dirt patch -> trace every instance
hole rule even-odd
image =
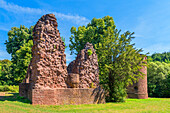
[[[5,96],[5,92],[0,92],[0,96]]]
[[[5,96],[5,92],[0,92],[0,99],[3,99]]]

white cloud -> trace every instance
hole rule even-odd
[[[83,25],[88,23],[90,22],[87,18],[77,15],[68,15],[61,13],[48,11],[46,10],[36,8],[24,7],[11,3],[7,3],[6,1],[2,0],[0,2],[0,8],[2,8],[6,10],[7,11],[18,14],[26,14],[37,15],[41,15],[49,13],[54,13],[57,18],[63,19],[70,20],[75,23],[79,25]]]

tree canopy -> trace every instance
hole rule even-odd
[[[150,56],[148,56],[149,61],[158,61],[163,62],[170,63],[170,52],[165,52],[163,53],[155,53]]]
[[[148,92],[149,96],[154,97],[167,97],[169,98],[170,97],[169,93],[170,95],[170,64],[163,62],[155,61],[157,62],[149,62],[148,67]]]
[[[13,80],[11,79],[13,79],[11,73],[10,74],[11,69],[10,65],[11,67],[11,61],[10,61],[6,59],[4,60],[0,60],[0,85],[2,85],[11,84]]]
[[[12,59],[11,60],[11,68],[10,72],[12,76],[13,80],[13,83],[11,84],[16,84],[21,83],[21,82],[24,78],[26,74],[29,63],[32,57],[32,53],[31,48],[33,44],[33,40],[32,42],[33,37],[32,36],[33,26],[29,27],[31,28],[26,28],[26,27],[21,25],[18,29],[18,27],[12,27],[10,31],[8,33],[8,40],[6,40],[6,48],[8,53],[11,54]]]
[[[142,67],[142,65],[145,65],[145,62],[143,62],[145,55],[141,55],[142,49],[136,49],[132,43],[131,45],[131,42],[134,37],[131,35],[135,34],[128,31],[122,34],[121,35],[121,31],[117,29],[112,17],[108,16],[106,16],[100,19],[93,18],[90,23],[86,26],[81,26],[77,29],[74,27],[71,28],[71,34],[70,40],[71,44],[69,45],[71,52],[71,54],[77,54],[84,46],[87,42],[92,43],[95,49],[98,56],[99,69],[100,75],[100,82],[109,93],[108,100],[111,101],[124,101],[126,96],[126,87],[139,79],[144,74],[139,71]]]

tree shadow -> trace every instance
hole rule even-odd
[[[0,96],[0,102],[3,101],[18,101],[19,102],[31,104],[31,101],[23,97],[19,96],[19,93],[5,93],[8,95]]]
[[[94,103],[101,104],[101,103],[105,103],[105,94],[104,89],[103,89],[100,87],[94,89],[92,95],[91,93],[91,97],[93,94],[95,96],[94,101]]]

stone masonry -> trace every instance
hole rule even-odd
[[[64,54],[65,48],[64,42],[61,39],[59,31],[57,28],[58,25],[54,14],[46,14],[41,17],[35,26],[33,32],[33,40],[32,55],[32,59],[28,68],[26,76],[22,83],[19,86],[19,95],[28,98],[34,104],[58,105],[65,104],[85,104],[104,103],[105,101],[104,94],[104,90],[99,87],[99,71],[98,67],[97,56],[93,48],[92,44],[88,43],[86,44],[84,49],[79,53],[75,61],[72,62],[67,68],[66,63],[66,55]],[[87,54],[89,49],[93,54]],[[69,73],[68,75],[67,69],[68,69]]]
[[[72,73],[80,75],[79,76],[79,83],[78,87],[81,88],[95,88],[99,86],[99,71],[97,55],[94,48],[93,49],[93,45],[87,42],[84,48],[85,49],[82,49],[79,53],[76,58],[76,60],[72,61],[68,66],[67,70],[68,70],[69,75],[72,75]],[[92,53],[87,53],[90,52]]]
[[[133,85],[128,86],[127,89],[128,98],[134,98],[143,99],[147,99],[148,98],[147,85],[147,67],[146,66],[142,66],[144,67],[140,70],[144,75],[144,77],[140,79],[139,80],[138,82],[133,84]],[[148,58],[146,57],[143,59],[145,60]]]
[[[33,35],[34,39],[33,40],[32,55],[32,59],[27,73],[27,77],[25,81],[31,83],[32,87],[35,88],[66,88],[67,86],[65,82],[66,77],[67,79],[66,55],[64,54],[65,48],[64,42],[62,41],[60,36],[59,31],[57,28],[58,24],[57,24],[55,16],[53,14],[49,14],[41,17],[35,26],[33,31]]]
[[[46,14],[41,17],[38,21],[34,28],[33,33],[32,59],[28,67],[27,73],[23,83],[19,84],[19,95],[25,97],[31,100],[32,104],[51,105],[77,104],[90,104],[105,103],[105,99],[104,90],[100,88],[99,83],[99,71],[97,55],[93,45],[87,42],[84,48],[78,54],[75,60],[70,63],[67,68],[66,63],[65,46],[63,41],[61,39],[60,34],[58,28],[57,30],[58,24],[54,14]],[[128,87],[128,98],[148,98],[147,89],[147,67],[143,67],[141,70],[146,76],[138,81],[138,83]]]

